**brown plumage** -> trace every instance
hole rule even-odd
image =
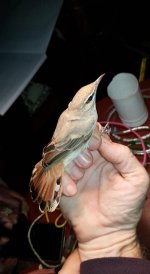
[[[62,180],[65,168],[73,159],[77,157],[79,153],[88,147],[88,143],[91,136],[93,132],[96,127],[97,120],[96,101],[96,93],[98,85],[103,76],[102,74],[95,82],[81,88],[75,95],[72,100],[69,104],[67,109],[61,114],[59,118],[52,138],[50,142],[44,147],[43,151],[42,158],[34,167],[30,181],[30,190],[32,194],[33,201],[37,201],[39,204],[39,209],[42,213],[46,210],[51,212],[55,210],[59,203],[61,195],[63,188],[62,184]]]

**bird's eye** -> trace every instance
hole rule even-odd
[[[87,104],[92,101],[94,94],[94,93],[91,95],[90,95],[86,102],[86,104]]]

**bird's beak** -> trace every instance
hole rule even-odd
[[[104,77],[105,73],[103,74],[97,79],[96,78],[95,84],[97,88],[99,84],[103,77]]]

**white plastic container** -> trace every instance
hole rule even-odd
[[[133,74],[127,73],[120,73],[115,76],[109,84],[107,88],[107,93],[108,95],[111,99],[118,113],[119,117],[123,123],[131,127],[134,127],[142,125],[145,123],[148,117],[148,113],[147,108],[145,104],[145,102],[140,90],[139,83],[137,79]]]

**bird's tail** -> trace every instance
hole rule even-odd
[[[51,167],[47,167],[43,166],[42,161],[41,159],[34,167],[30,181],[30,189],[32,198],[35,203],[36,200],[39,204],[39,208],[42,213],[46,210],[49,211],[54,211],[57,206],[59,203],[59,199],[61,195],[62,189],[62,176],[64,171],[64,167],[62,163],[59,163]]]

